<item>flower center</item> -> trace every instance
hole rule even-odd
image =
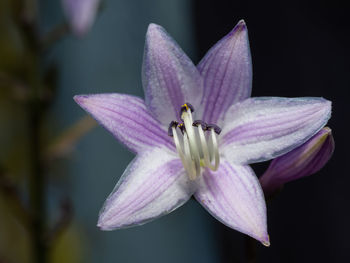
[[[201,167],[207,167],[215,172],[218,169],[220,161],[218,147],[217,135],[220,134],[221,130],[216,124],[208,124],[201,120],[197,120],[193,121],[192,113],[194,110],[191,104],[187,103],[182,105],[180,115],[183,122],[179,123],[177,121],[173,121],[169,124],[168,135],[173,137],[176,148],[185,169],[191,181],[194,180],[200,175]]]

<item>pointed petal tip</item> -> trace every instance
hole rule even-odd
[[[265,224],[265,229],[260,229],[260,232],[253,232],[251,233],[251,237],[255,239],[260,242],[260,243],[266,247],[269,247],[270,245],[270,238],[268,233],[266,229],[266,225]],[[258,230],[257,228],[256,230]]]
[[[97,223],[97,227],[102,228],[103,228],[104,224],[103,223],[103,218],[102,220],[103,216],[103,208],[100,212]]]
[[[228,39],[236,40],[237,37],[240,36],[241,33],[246,34],[248,30],[247,31],[247,27],[245,22],[243,19],[239,21],[234,27],[226,36],[225,38]]]
[[[100,220],[101,219],[99,219],[96,226],[102,230],[106,230],[104,228],[104,226]]]
[[[168,35],[165,29],[161,26],[157,24],[153,23],[149,24],[146,34],[146,46],[152,50],[155,49],[158,53],[165,45],[166,42],[167,44],[167,35]]]
[[[115,229],[116,229],[116,227],[112,227],[108,222],[106,219],[106,214],[104,210],[99,216],[97,224],[97,227],[101,229],[99,230],[105,231],[109,231]]]
[[[330,127],[326,126],[327,127],[323,127],[320,131],[319,130],[318,137],[326,139],[327,137],[332,136],[332,131]]]
[[[332,148],[333,146],[332,154],[334,150],[334,144],[335,144],[333,136],[332,129],[330,127],[326,126],[327,127],[322,127],[324,128],[320,131],[323,132],[326,138],[326,139],[330,139],[330,142]]]
[[[150,23],[147,30],[146,36],[154,36],[154,35],[159,33],[160,32],[164,31],[163,27],[159,25],[154,23]]]
[[[239,22],[237,24],[237,26],[246,26],[245,20],[243,19],[239,20]]]
[[[246,24],[244,20],[242,18],[236,25],[232,31],[233,32],[241,32],[247,30]]]
[[[109,231],[113,230],[113,228],[109,228],[109,227],[102,224],[97,224],[97,227],[102,231]]]
[[[269,235],[266,235],[264,239],[262,241],[261,239],[261,243],[265,246],[268,247],[270,246],[270,242]]]
[[[159,25],[154,23],[150,23],[148,27],[148,30],[152,30],[162,27]]]
[[[329,136],[332,132],[331,128],[327,126],[322,129],[326,135],[327,133]]]
[[[88,96],[84,95],[75,95],[73,98],[76,103],[80,105],[86,100]]]
[[[93,103],[96,99],[99,99],[100,95],[105,95],[103,94],[91,94],[89,95],[75,95],[73,98],[75,102],[81,106],[86,105],[89,103]]]

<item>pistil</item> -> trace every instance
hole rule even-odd
[[[196,176],[194,177],[198,177],[200,173],[200,157],[197,145],[196,137],[195,133],[194,128],[192,125],[193,121],[191,111],[188,107],[187,111],[182,114],[185,127],[184,137],[184,141],[188,140],[190,148],[190,154],[189,158],[193,160],[195,167],[196,172]]]

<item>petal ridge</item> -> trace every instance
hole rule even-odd
[[[182,104],[188,102],[192,104],[195,108],[199,107],[202,95],[202,79],[199,72],[195,66],[179,46],[160,25],[150,24],[147,30],[142,69],[142,81],[145,94],[146,105],[155,117],[164,125],[168,125],[171,120],[179,120],[179,110]]]
[[[232,106],[228,111],[226,115],[220,142],[223,154],[237,163],[245,164],[269,160],[277,157],[288,152],[302,144],[324,127],[331,115],[331,102],[321,98],[290,98],[268,97],[260,97],[258,98],[251,98]]]
[[[98,225],[102,230],[111,230],[129,227],[146,223],[161,216],[169,213],[186,202],[190,197],[194,191],[193,185],[186,175],[181,162],[176,156],[165,149],[158,148],[138,155],[129,165],[106,201],[100,213]]]
[[[251,236],[256,239],[266,244],[268,243],[268,238],[266,220],[266,207],[263,193],[257,178],[252,170],[249,166],[242,166],[233,164],[224,159],[217,172],[213,172],[207,169],[203,174],[198,188],[195,194],[196,199],[200,202],[205,209],[218,220],[229,227]]]
[[[97,121],[117,138],[122,143],[134,152],[139,152],[152,147],[158,147],[165,146],[175,151],[174,145],[171,139],[167,134],[166,128],[164,127],[150,115],[144,102],[142,99],[131,95],[117,94],[112,93],[110,94],[80,95],[74,97],[74,99],[80,106],[94,117]]]
[[[234,28],[234,29],[211,48],[197,66],[204,80],[204,92],[202,102],[205,106],[203,113],[203,119],[209,122],[216,122],[221,121],[226,110],[233,104],[251,96],[252,76],[252,70],[251,59],[247,29],[243,19]]]

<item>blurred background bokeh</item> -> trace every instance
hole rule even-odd
[[[109,232],[100,231],[96,226],[99,210],[133,156],[104,129],[96,125],[72,99],[77,94],[117,92],[143,96],[141,73],[144,38],[149,23],[161,24],[168,31],[196,64],[212,45],[232,29],[240,19],[245,19],[249,30],[254,72],[253,96],[321,96],[333,101],[333,114],[330,124],[337,144],[335,154],[326,167],[314,176],[288,184],[279,196],[268,205],[268,219],[271,247],[267,249],[258,243],[258,262],[348,262],[350,245],[347,238],[350,234],[349,190],[349,172],[346,168],[348,152],[349,103],[350,41],[348,14],[350,10],[340,1],[269,1],[151,0],[97,0],[74,1],[0,0],[0,263],[35,263],[47,256],[50,262],[168,262],[247,262],[244,235],[221,225],[193,200],[171,214],[139,227]],[[95,21],[83,29],[70,20],[72,15],[62,5],[68,2],[92,3],[96,10]],[[253,166],[259,175],[263,174],[266,164]]]

